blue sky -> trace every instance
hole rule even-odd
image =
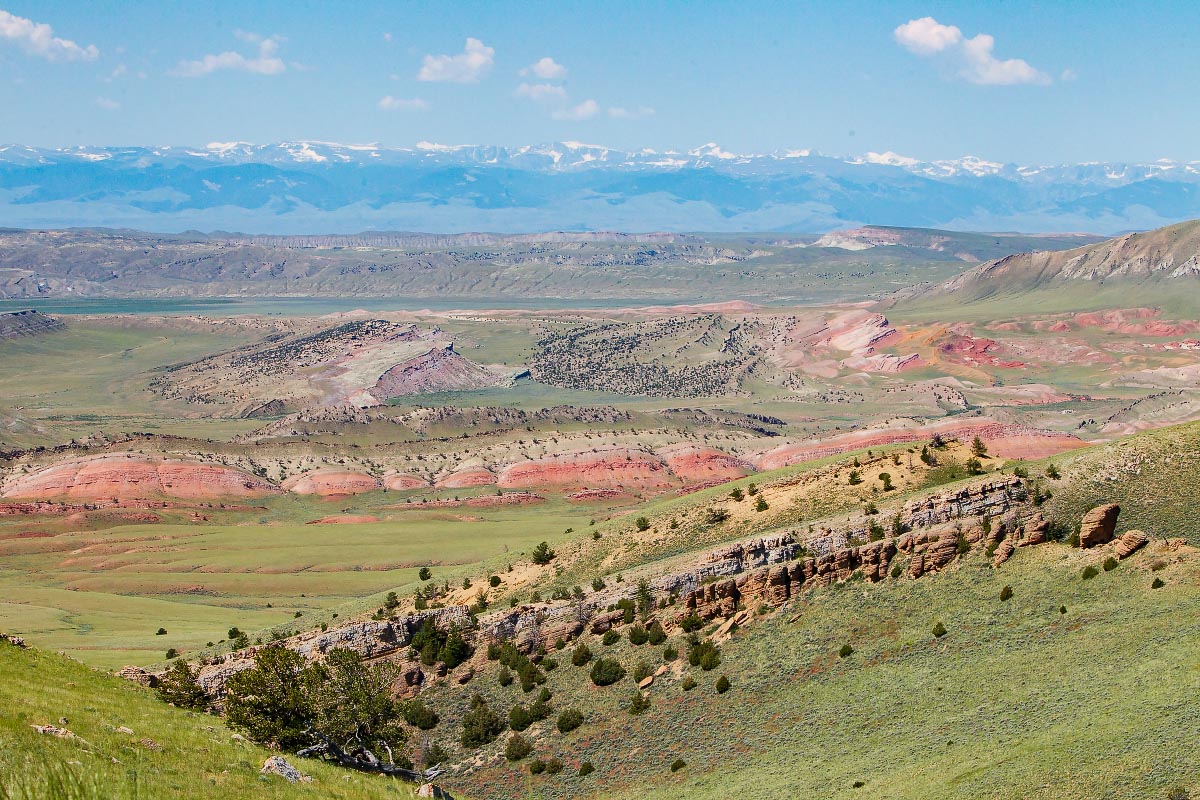
[[[622,148],[686,149],[712,140],[735,152],[807,148],[835,155],[891,151],[924,159],[974,156],[1024,163],[1200,158],[1200,51],[1192,38],[1200,23],[1198,3],[1064,2],[594,2],[235,2],[191,3],[29,0],[0,0],[0,141],[45,146],[116,144],[194,144],[239,140],[261,143],[301,139],[407,145],[420,141],[511,145],[575,139]]]

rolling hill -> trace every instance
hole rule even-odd
[[[995,304],[1019,302],[1027,308],[1075,310],[1161,304],[1173,310],[1193,312],[1200,297],[1200,219],[1144,232],[1125,234],[1111,239],[1066,250],[1036,250],[991,260],[935,286],[915,292],[898,305],[922,308],[939,307],[948,301],[957,304]]]

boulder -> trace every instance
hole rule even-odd
[[[1015,550],[1015,548],[1011,541],[1006,539],[997,548],[994,553],[992,567],[998,567],[1010,558]]]
[[[1024,536],[1018,544],[1022,546],[1041,544],[1048,540],[1050,524],[1039,511],[1024,527]]]
[[[1080,532],[1080,548],[1087,548],[1106,543],[1112,540],[1115,532],[1116,523],[1120,508],[1118,504],[1107,504],[1088,511],[1082,518]]]
[[[271,756],[265,762],[259,774],[268,775],[273,774],[281,777],[291,783],[311,782],[311,777],[302,773],[281,756]]]
[[[1131,530],[1118,537],[1115,544],[1115,551],[1118,559],[1125,559],[1144,546],[1149,542],[1149,537],[1143,532],[1139,530]]]

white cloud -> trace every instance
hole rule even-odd
[[[962,80],[981,85],[1043,84],[1050,83],[1050,78],[1022,59],[997,59],[993,53],[995,42],[991,35],[982,33],[968,39],[958,27],[941,24],[931,17],[910,20],[894,29],[894,37],[898,43],[919,57],[942,59]]]
[[[568,109],[555,112],[552,116],[556,119],[577,121],[589,119],[597,115],[601,109],[595,100],[589,99]]]
[[[73,41],[54,36],[50,25],[14,15],[4,10],[0,10],[0,39],[13,42],[27,53],[41,57],[51,61],[91,61],[99,57],[99,50],[93,45],[82,47]]]
[[[393,41],[393,34],[390,32],[384,32],[382,36],[383,36],[384,41],[389,43]]]
[[[476,82],[489,71],[494,62],[494,48],[488,47],[479,39],[467,38],[463,53],[455,55],[426,55],[417,76],[418,80],[436,82],[457,82],[461,83]]]
[[[95,105],[103,109],[112,111],[119,110],[121,107],[120,103],[104,96],[100,96],[95,99]]]
[[[655,109],[650,107],[642,106],[635,109],[628,109],[621,107],[610,107],[607,114],[614,119],[638,119],[655,115]]]
[[[567,69],[562,65],[554,61],[554,59],[549,57],[543,57],[533,64],[520,70],[519,75],[524,76],[531,75],[544,80],[552,80],[565,78],[567,74]]]
[[[387,111],[422,111],[427,110],[429,106],[427,102],[420,98],[414,98],[408,99],[395,97],[388,94],[378,102],[378,108]]]
[[[567,92],[563,87],[546,83],[531,84],[524,82],[518,85],[515,94],[519,97],[540,101],[556,101],[565,102],[567,98]]]
[[[197,60],[181,61],[170,74],[180,77],[201,77],[222,70],[237,70],[264,75],[273,75],[285,72],[287,68],[285,62],[277,56],[281,38],[276,36],[264,37],[256,34],[238,30],[235,34],[239,40],[258,45],[258,55],[249,57],[234,51],[227,51],[217,54],[208,54]]]
[[[118,64],[104,80],[105,82],[110,83],[117,79],[125,76],[128,72],[127,66],[124,64]]]

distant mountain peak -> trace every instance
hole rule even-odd
[[[867,224],[908,227],[1039,232],[1089,230],[1105,233],[1150,228],[1200,216],[1200,162],[1097,163],[1054,165],[1011,165],[977,156],[928,161],[889,150],[857,156],[830,156],[805,148],[738,154],[713,141],[685,150],[650,148],[623,150],[576,140],[544,142],[515,147],[421,141],[410,147],[300,140],[265,144],[219,140],[200,146],[63,147],[0,146],[0,210],[7,225],[31,227],[106,226],[160,231],[232,229],[263,233],[347,232],[366,228],[424,230],[433,232],[578,230],[771,231],[820,233]]]

